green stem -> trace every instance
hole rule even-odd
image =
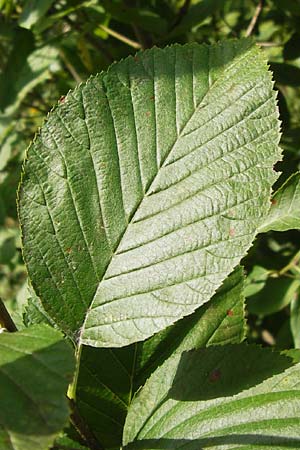
[[[80,363],[82,351],[82,346],[80,343],[76,349],[75,356],[76,364],[75,371],[72,383],[69,386],[67,395],[70,400],[76,400],[76,394],[78,379],[80,367]]]
[[[125,36],[105,26],[105,25],[100,24],[97,26],[108,34],[117,39],[132,47],[136,49],[140,49],[142,48],[141,44],[137,42],[132,40]]]
[[[82,351],[82,346],[80,343],[77,348],[75,353],[76,365],[73,380],[68,389],[67,396],[69,400],[71,411],[70,418],[71,422],[87,445],[91,450],[104,450],[104,448],[97,440],[94,435],[80,415],[76,403],[76,393],[80,367],[80,363]]]
[[[284,274],[292,269],[294,269],[297,265],[300,259],[300,249],[293,257],[290,262],[279,271],[278,274],[280,276]]]

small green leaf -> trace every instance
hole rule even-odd
[[[111,66],[108,71],[93,78],[70,93],[50,115],[29,150],[20,190],[20,219],[22,226],[25,259],[33,285],[47,312],[66,333],[78,336],[81,344],[103,347],[119,347],[147,338],[194,311],[209,300],[248,250],[269,208],[270,189],[277,177],[272,165],[280,158],[278,113],[271,78],[263,54],[249,39],[209,46],[192,44],[145,51]]]
[[[261,291],[264,287],[269,276],[270,272],[271,271],[263,267],[255,265],[247,276],[245,282],[244,293],[245,297],[251,297],[251,296],[256,294]]]
[[[247,303],[247,307],[250,313],[264,316],[272,314],[281,310],[285,307],[290,304],[300,286],[300,280],[292,280],[289,278],[280,277],[282,278],[269,278],[266,283],[264,288],[254,295],[248,298]]]
[[[0,337],[0,396],[1,400],[0,417],[0,450],[47,450],[56,437],[67,423],[69,413],[66,395],[68,385],[72,380],[74,367],[73,352],[71,347],[65,342],[61,333],[45,325],[37,325],[21,332],[11,333],[2,333]]]
[[[266,232],[271,230],[276,231],[286,231],[292,229],[300,229],[300,172],[296,172],[283,184],[273,196],[271,208],[268,215],[259,230],[261,232]]]
[[[151,376],[142,390],[138,393],[131,406],[126,421],[123,440],[127,450],[173,449],[182,448],[194,450],[201,449],[217,450],[222,449],[283,448],[288,447],[295,450],[299,448],[300,383],[299,379],[300,365],[289,368],[293,363],[291,359],[266,349],[244,345],[210,347],[206,349],[187,352],[171,358]]]
[[[55,324],[52,319],[48,316],[43,307],[39,298],[34,295],[29,298],[23,316],[23,320],[26,327],[33,325],[40,324],[47,324],[51,326],[55,327]]]
[[[18,22],[21,27],[29,29],[40,19],[45,15],[51,6],[54,2],[54,0],[26,0],[23,10]]]

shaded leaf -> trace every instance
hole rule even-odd
[[[0,334],[0,395],[1,399],[0,422],[0,450],[47,450],[54,439],[61,431],[66,424],[69,414],[66,396],[67,387],[73,376],[74,365],[72,348],[65,342],[61,333],[45,325],[37,325],[21,332]]]
[[[144,387],[137,395],[130,408],[126,421],[123,439],[127,449],[149,449],[183,448],[192,450],[205,449],[215,450],[237,448],[241,449],[260,448],[299,448],[299,426],[300,400],[299,365],[283,371],[293,364],[290,359],[266,349],[242,345],[212,347],[208,349],[188,352],[171,358],[151,376]]]
[[[266,282],[265,287],[258,293],[248,298],[247,303],[247,307],[250,313],[261,315],[269,315],[281,310],[285,307],[290,304],[300,286],[300,280],[293,280],[281,277],[282,278],[269,278]]]
[[[251,271],[246,278],[244,292],[245,297],[249,297],[261,291],[264,287],[269,276],[270,272],[269,270],[263,267],[259,266],[254,266]]]

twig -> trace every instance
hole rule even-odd
[[[81,77],[78,73],[75,68],[68,59],[63,51],[61,49],[60,53],[61,59],[62,57],[63,62],[70,73],[76,82],[76,83],[80,83],[83,81]]]
[[[56,445],[52,447],[51,446],[51,450],[78,450],[78,448],[76,449],[72,447],[73,448],[63,445],[59,444],[57,445]]]
[[[281,47],[285,45],[282,43],[266,42],[261,42],[257,41],[256,44],[257,45],[261,47]]]
[[[263,0],[259,0],[259,2],[255,10],[254,14],[246,31],[246,37],[249,37],[252,33],[263,8]]]
[[[82,418],[79,413],[76,405],[73,399],[69,399],[71,410],[70,418],[71,422],[74,426],[87,445],[90,449],[91,450],[105,450],[104,448],[95,437],[94,435]]]
[[[169,31],[171,31],[181,23],[184,17],[187,13],[190,6],[191,0],[185,0],[185,1],[183,5],[180,9],[174,22],[171,27]]]
[[[296,272],[298,275],[299,271],[297,270],[297,266],[300,261],[300,249],[292,258],[286,266],[285,266],[279,270],[271,271],[270,273],[270,277],[273,278],[277,278],[283,276],[288,276],[288,272]]]
[[[16,332],[17,330],[17,328],[12,319],[3,302],[1,298],[0,299],[0,322],[1,326],[7,330],[9,332]]]
[[[300,249],[293,257],[289,263],[278,272],[280,276],[281,275],[282,275],[289,271],[293,268],[299,263],[300,259]]]
[[[141,44],[109,28],[104,25],[101,24],[97,26],[108,34],[117,39],[132,47],[136,49],[140,49],[142,48]]]

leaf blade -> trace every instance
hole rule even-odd
[[[272,200],[272,206],[266,219],[259,231],[261,232],[276,231],[286,231],[292,229],[296,229],[300,228],[300,173],[296,172],[288,178],[284,184],[275,193]]]
[[[44,325],[38,325],[16,333],[5,333],[1,335],[0,344],[1,349],[0,368],[0,384],[2,408],[0,414],[0,440],[4,442],[2,449],[25,450],[46,450],[67,423],[69,413],[66,397],[67,387],[72,378],[74,367],[74,362],[71,348],[63,340],[61,333]]]
[[[180,357],[171,358],[160,368],[152,376],[135,399],[126,421],[124,433],[124,444],[128,449],[183,448],[195,449],[200,447],[204,449],[232,448],[229,444],[239,444],[237,448],[248,448],[252,445],[279,445],[287,442],[295,449],[299,442],[297,432],[297,413],[300,407],[299,382],[296,381],[299,373],[299,365],[286,369],[293,363],[267,350],[243,345],[226,347],[217,347],[203,350],[201,354],[196,351],[184,354],[180,363]],[[252,367],[253,378],[249,373],[252,358],[259,362]],[[236,379],[232,371],[233,363],[239,372]],[[258,365],[262,367],[261,378],[257,378],[258,373],[257,369]],[[234,363],[237,355],[240,364]],[[262,369],[269,357],[269,363]],[[272,376],[276,370],[278,375]],[[288,401],[294,400],[290,406]]]
[[[25,258],[33,284],[47,311],[71,336],[81,328],[80,343],[96,346],[123,346],[146,338],[192,312],[209,299],[251,245],[258,224],[267,212],[270,187],[276,177],[270,168],[280,153],[277,145],[279,140],[277,113],[271,79],[260,51],[248,39],[209,47],[193,45],[148,50],[112,66],[107,73],[98,76],[68,95],[64,103],[54,110],[29,151],[20,193],[20,217],[23,229]],[[25,204],[33,199],[32,214],[28,215]],[[47,249],[47,260],[42,254],[44,244]],[[237,155],[240,159],[239,165],[234,161]]]

